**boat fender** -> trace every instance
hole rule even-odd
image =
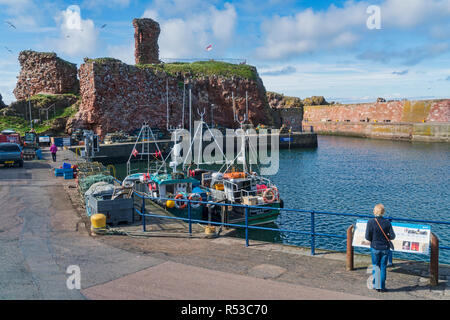
[[[151,193],[152,190],[155,190],[156,192],[157,188],[157,187],[155,183],[153,182],[154,183],[149,183],[148,185],[148,189]]]
[[[189,200],[198,201],[202,201],[202,198],[200,194],[196,193],[191,193],[193,194],[190,194],[188,198]],[[191,207],[193,208],[197,208],[201,206],[201,203],[191,203]]]
[[[187,204],[187,202],[185,202],[175,201],[175,207],[179,209],[183,209],[186,208]],[[185,195],[184,195],[181,193],[180,193],[175,196],[176,201],[178,199],[186,199]]]
[[[265,203],[273,203],[277,198],[276,190],[273,188],[269,188],[264,191],[263,196],[262,196]]]
[[[139,177],[140,182],[142,183],[146,183],[150,178],[150,174],[147,173],[146,175],[145,173],[143,174]]]

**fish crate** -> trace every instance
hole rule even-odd
[[[73,177],[73,169],[71,168],[66,169],[60,168],[55,168],[55,176],[58,177],[63,177],[72,175],[72,179]]]
[[[74,178],[74,174],[72,169],[71,171],[68,171],[64,172],[64,179],[72,179]]]
[[[100,213],[105,215],[107,224],[113,225],[117,225],[120,223],[134,223],[134,204],[132,198],[119,198],[112,200],[108,197],[97,197],[89,196],[87,202],[87,208],[88,216],[95,214]]]

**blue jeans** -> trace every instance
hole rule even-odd
[[[373,268],[372,272],[373,278],[373,289],[385,289],[386,273],[386,269],[388,260],[389,252],[391,250],[378,250],[371,248],[371,255]]]

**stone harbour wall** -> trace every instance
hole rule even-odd
[[[78,93],[79,85],[77,75],[77,69],[76,64],[68,62],[60,58],[54,53],[49,53],[30,51],[22,51],[19,55],[19,61],[21,66],[21,70],[18,79],[14,93],[17,100],[23,100],[38,93],[51,94]]]
[[[410,101],[407,100],[386,102],[344,105],[316,106],[304,106],[304,122],[389,122],[393,123],[414,122],[418,123],[427,122],[450,122],[450,99],[442,100]]]
[[[292,131],[301,131],[302,126],[303,114],[303,107],[295,108],[297,107],[293,107],[289,108],[278,108],[277,110],[279,113],[280,121],[281,125],[283,125],[287,127],[292,129]]]
[[[450,142],[450,98],[442,100],[412,101],[405,100],[399,101],[344,105],[322,106],[305,106],[302,125],[305,131],[313,130],[320,134],[351,136],[411,141]]]

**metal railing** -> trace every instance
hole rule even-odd
[[[268,209],[268,207],[258,206],[252,206],[237,204],[223,203],[203,201],[197,201],[186,199],[180,199],[153,197],[143,195],[137,192],[133,194],[142,199],[141,211],[135,208],[135,210],[142,218],[143,231],[146,231],[146,217],[153,217],[180,220],[188,222],[189,226],[189,234],[192,234],[192,223],[202,223],[214,225],[219,225],[245,229],[245,246],[249,246],[249,230],[267,230],[280,232],[293,233],[305,235],[310,237],[310,243],[311,255],[315,255],[316,243],[316,237],[327,237],[343,239],[347,238],[346,232],[339,234],[316,232],[316,224],[315,220],[317,215],[339,216],[359,218],[373,218],[373,215],[368,215],[348,213],[341,213],[322,211],[283,208],[270,208],[272,209],[286,212],[308,214],[310,218],[310,231],[305,231],[265,227],[253,225],[249,225],[249,209]],[[245,224],[235,224],[222,222],[192,219],[191,204],[198,204],[224,206],[241,207],[245,209]],[[152,200],[161,200],[165,201],[170,200],[177,202],[187,202],[187,218],[170,216],[158,215],[146,212],[145,203],[145,199]],[[450,222],[419,219],[400,218],[386,217],[391,221],[400,221],[422,223],[444,225],[450,225]],[[439,249],[450,250],[450,246],[439,246]]]

